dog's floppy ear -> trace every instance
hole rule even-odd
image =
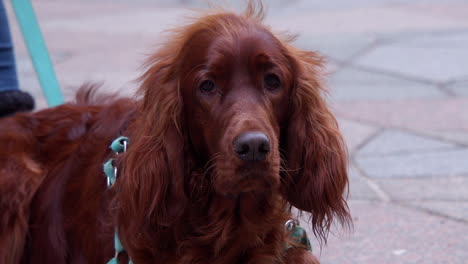
[[[148,70],[142,77],[142,85],[140,91],[143,96],[136,120],[131,125],[130,136],[130,143],[127,151],[118,161],[118,166],[121,170],[116,186],[116,205],[118,212],[118,224],[123,244],[134,261],[142,261],[150,256],[153,249],[163,247],[167,242],[162,231],[179,220],[186,204],[187,198],[184,191],[184,139],[181,128],[183,124],[181,112],[182,103],[179,95],[177,75],[173,71],[176,52],[169,50],[162,50],[151,58]],[[134,249],[139,249],[136,253]]]
[[[313,231],[319,237],[325,239],[332,222],[335,217],[342,223],[347,224],[349,220],[348,208],[343,195],[348,182],[347,173],[347,151],[336,120],[328,108],[323,97],[324,90],[322,86],[321,75],[323,59],[315,53],[295,49],[291,47],[290,52],[297,74],[295,86],[291,96],[290,114],[284,147],[286,159],[287,174],[286,181],[286,197],[291,204],[301,210],[310,212]]]

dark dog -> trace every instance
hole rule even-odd
[[[311,214],[310,223],[316,236],[325,239],[334,218],[347,225],[350,220],[343,193],[347,184],[346,150],[335,119],[322,98],[321,72],[322,60],[317,54],[296,49],[270,32],[261,22],[262,13],[254,11],[252,3],[244,15],[223,12],[207,15],[188,25],[177,30],[173,38],[149,60],[148,69],[142,77],[141,100],[119,99],[94,99],[83,89],[76,102],[30,114],[20,114],[0,121],[0,263],[104,263],[114,256],[113,235],[116,228],[126,252],[134,263],[317,263],[316,259],[300,246],[288,246],[288,232],[283,226],[291,216],[291,205]],[[118,170],[116,184],[108,190],[101,164],[115,156],[108,147],[111,141],[121,135],[129,136],[128,152],[117,156],[115,164]]]

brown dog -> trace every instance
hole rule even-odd
[[[169,42],[149,59],[148,69],[142,77],[142,100],[118,99],[92,99],[91,92],[83,90],[74,104],[69,104],[31,114],[20,114],[0,121],[0,263],[79,263],[104,263],[113,257],[113,235],[116,228],[126,252],[134,263],[317,263],[316,259],[299,245],[288,247],[288,234],[283,225],[291,217],[291,205],[311,214],[311,227],[317,237],[325,239],[334,218],[347,225],[350,220],[343,193],[347,184],[346,150],[335,119],[322,98],[323,89],[320,81],[322,60],[317,54],[296,49],[272,33],[261,23],[262,11],[256,12],[251,4],[244,15],[222,12],[207,15],[189,25],[179,28]],[[107,188],[101,164],[115,156],[108,147],[111,141],[122,134],[130,138],[128,151],[118,156],[115,164],[118,170],[117,182],[111,189]]]

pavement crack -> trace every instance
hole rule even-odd
[[[467,225],[468,225],[468,220],[463,219],[455,217],[450,216],[428,208],[419,207],[419,206],[407,203],[406,203],[395,201],[394,204],[398,205],[405,208],[415,210],[424,213],[444,218],[444,219],[453,221]]]
[[[380,201],[387,203],[392,201],[390,196],[382,189],[378,183],[377,183],[367,175],[365,171],[358,165],[356,161],[352,160],[354,168],[358,171],[362,178],[373,192],[376,194]]]
[[[366,138],[355,147],[353,152],[355,153],[359,152],[362,148],[368,144],[374,139],[376,138],[385,131],[385,128],[380,128]]]
[[[437,85],[441,84],[439,82],[428,79],[410,75],[405,74],[400,72],[385,70],[377,68],[373,68],[355,63],[350,63],[345,66],[370,73],[378,74],[403,80],[415,82],[428,85]]]
[[[446,86],[445,84],[438,84],[440,85],[436,85],[436,88],[440,90],[443,93],[449,97],[457,97],[457,94]]]

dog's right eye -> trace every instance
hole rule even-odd
[[[210,80],[206,80],[201,83],[199,88],[201,92],[205,94],[209,94],[213,93],[216,89],[216,86],[214,82]]]
[[[281,86],[281,81],[279,77],[275,74],[271,73],[264,75],[264,81],[268,90],[273,91],[279,89]]]

